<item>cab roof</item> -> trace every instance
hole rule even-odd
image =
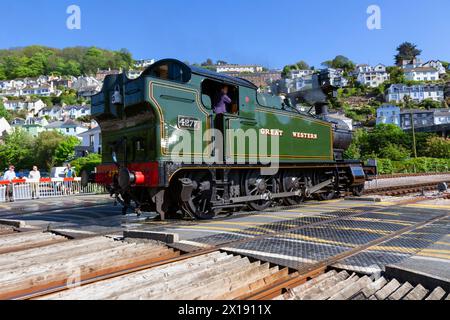
[[[223,74],[212,71],[199,67],[188,65],[178,60],[174,59],[164,59],[156,62],[152,65],[147,68],[143,73],[143,75],[151,74],[151,71],[164,64],[171,63],[179,64],[183,69],[188,70],[192,74],[198,75],[221,82],[232,85],[241,86],[247,87],[253,89],[258,89],[256,85],[249,81],[244,79]]]

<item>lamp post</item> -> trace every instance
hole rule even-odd
[[[416,142],[415,129],[414,118],[413,111],[412,109],[410,113],[411,117],[412,132],[413,138],[413,146],[414,158],[417,159],[417,153]],[[413,165],[414,169],[414,173],[417,173],[415,161]]]
[[[417,154],[416,141],[415,130],[414,117],[412,109],[411,111],[411,123],[412,127],[413,143],[413,147],[414,157],[417,158]]]

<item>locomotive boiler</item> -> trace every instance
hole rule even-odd
[[[307,99],[308,92],[283,99],[279,97],[259,93],[257,87],[251,82],[187,65],[175,59],[164,59],[150,66],[136,79],[128,79],[125,74],[106,76],[101,93],[92,97],[92,115],[102,129],[102,164],[97,167],[93,179],[98,183],[105,185],[124,207],[124,214],[130,207],[138,213],[142,211],[156,211],[162,218],[181,215],[199,219],[210,219],[220,213],[243,209],[262,210],[276,204],[295,205],[311,197],[322,200],[331,199],[347,192],[361,194],[366,180],[373,175],[376,169],[357,160],[343,160],[343,152],[351,142],[351,133],[344,123],[329,118],[323,101],[315,102],[316,115],[299,111],[292,105],[295,99]],[[228,95],[232,101],[222,116],[215,115],[213,107],[217,94],[225,85],[228,89]]]

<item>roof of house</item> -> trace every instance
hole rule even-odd
[[[388,90],[392,89],[405,90],[411,90],[417,89],[428,90],[443,90],[443,86],[442,85],[432,84],[422,85],[418,85],[408,86],[404,84],[392,84],[388,89]]]
[[[401,114],[407,114],[414,113],[412,114],[419,113],[425,113],[432,114],[436,111],[432,109],[431,110],[423,109],[405,109],[401,111]]]
[[[69,119],[65,121],[55,121],[47,125],[46,127],[50,129],[67,128],[81,127],[81,124],[75,121]]]
[[[97,126],[79,134],[77,135],[80,137],[84,136],[85,135],[89,135],[97,133],[100,133],[101,132],[101,128],[98,126]]]
[[[434,68],[430,67],[415,67],[417,68],[413,68],[407,69],[404,71],[405,73],[418,72],[435,72],[439,71]]]

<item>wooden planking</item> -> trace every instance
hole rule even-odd
[[[56,243],[67,241],[68,239],[64,237],[55,235],[51,233],[39,231],[38,232],[30,231],[31,232],[16,233],[8,234],[0,237],[0,254],[3,254],[13,252],[20,251],[37,248],[49,245]]]
[[[25,295],[53,287],[66,286],[72,281],[77,282],[143,265],[175,257],[180,253],[161,245],[125,243],[104,237],[95,237],[90,239],[74,240],[64,243],[67,245],[57,244],[44,247],[43,254],[37,256],[35,250],[30,250],[0,255],[0,298],[5,299]],[[20,256],[20,260],[13,260]]]

